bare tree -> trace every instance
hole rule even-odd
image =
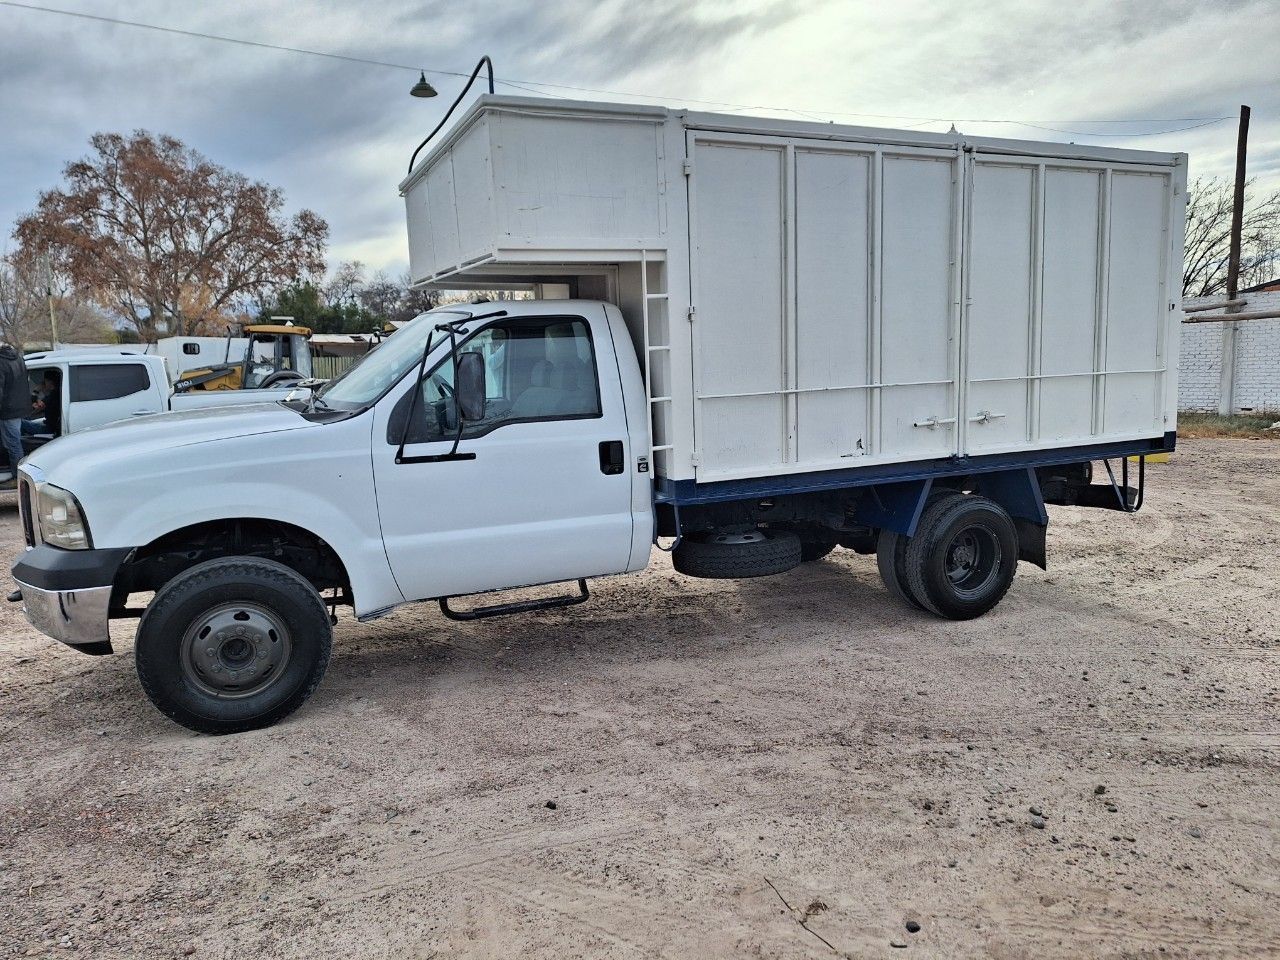
[[[243,301],[279,284],[321,272],[328,231],[326,222],[308,209],[286,219],[282,191],[219,166],[174,138],[138,131],[129,137],[101,132],[91,138],[93,156],[66,165],[64,187],[42,194],[36,211],[20,219],[14,234],[25,250],[58,253],[77,287],[90,291],[103,306],[128,318],[144,339],[153,339],[159,330],[174,334],[194,333],[202,324],[217,325]]]
[[[1233,200],[1233,183],[1216,177],[1194,181],[1189,188],[1184,262],[1183,295],[1188,297],[1221,294],[1226,288]],[[1253,195],[1251,179],[1246,186],[1243,220],[1240,287],[1248,287],[1272,278],[1280,271],[1280,190],[1259,199]]]
[[[327,303],[336,307],[348,306],[357,302],[361,291],[365,287],[364,266],[360,261],[344,261],[337,266],[329,280],[324,283],[322,293]]]
[[[89,300],[74,289],[66,275],[46,258],[33,257],[20,250],[0,256],[0,338],[21,351],[25,345],[52,342],[51,313],[57,317],[59,342],[104,342],[112,339],[112,332],[106,318]]]

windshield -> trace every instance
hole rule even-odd
[[[467,313],[439,311],[419,316],[358,361],[340,376],[331,381],[317,393],[325,405],[337,409],[353,410],[363,408],[374,401],[421,361],[423,351],[434,326],[447,318],[466,317]]]

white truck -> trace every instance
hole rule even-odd
[[[1005,595],[1019,560],[1045,565],[1046,502],[1137,510],[1143,481],[1128,484],[1129,459],[1173,449],[1186,156],[489,95],[480,99],[404,180],[413,279],[438,287],[531,286],[543,299],[440,308],[421,316],[307,401],[158,417],[71,437],[24,460],[19,491],[27,548],[12,568],[28,617],[42,632],[90,653],[110,652],[109,620],[141,616],[134,651],[143,689],[163,713],[196,731],[229,732],[270,724],[296,709],[318,684],[331,654],[331,608],[343,604],[365,621],[408,601],[437,600],[445,616],[472,619],[582,602],[589,578],[642,570],[660,541],[681,573],[712,578],[782,574],[841,547],[875,555],[887,589],[922,612],[954,619],[981,615]],[[578,586],[559,598],[460,607],[461,596],[555,581]],[[1107,464],[1106,480],[1091,484],[1093,462]],[[155,591],[145,609],[129,598]]]
[[[237,390],[171,392],[171,368],[163,355],[100,347],[73,347],[26,355],[25,359],[32,395],[42,400],[51,399],[56,409],[43,411],[37,418],[39,429],[22,435],[24,449],[28,454],[58,437],[116,421],[168,412],[272,402],[285,396],[285,391],[303,381],[289,380],[276,388]],[[7,454],[0,450],[0,477],[12,473]]]

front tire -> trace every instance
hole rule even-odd
[[[234,733],[269,726],[293,712],[309,698],[323,676],[331,655],[332,628],[322,600],[312,585],[292,569],[269,559],[243,557],[212,560],[187,569],[161,588],[146,611],[139,626],[135,648],[136,667],[144,692],[161,713],[190,730],[213,734]]]

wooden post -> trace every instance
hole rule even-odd
[[[1228,270],[1226,300],[1231,301],[1237,299],[1245,186],[1248,131],[1250,116],[1250,107],[1242,104],[1240,111]],[[1227,417],[1234,413],[1234,393],[1237,322],[1224,322],[1222,331],[1219,413]]]
[[[1227,284],[1227,300],[1236,299],[1240,264],[1242,224],[1246,175],[1246,163],[1248,132],[1251,112],[1249,106],[1242,104],[1240,111],[1233,204]]]

